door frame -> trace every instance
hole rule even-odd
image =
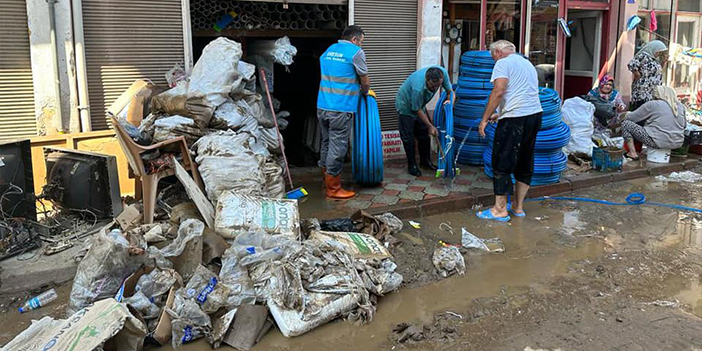
[[[566,70],[564,67],[564,84],[565,82],[565,76],[575,76],[586,77],[591,76],[593,79],[593,87],[597,82],[600,69],[600,60],[602,49],[603,19],[604,15],[603,11],[593,10],[591,11],[587,11],[575,13],[568,13],[568,20],[582,18],[590,18],[594,16],[597,20],[594,44],[595,42],[595,49],[593,53],[593,66],[591,71],[571,70]]]

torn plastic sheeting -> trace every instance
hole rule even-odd
[[[235,101],[241,99],[245,101],[250,108],[253,116],[257,121],[259,126],[265,128],[273,128],[275,124],[271,115],[270,109],[264,103],[263,98],[260,94],[245,90],[242,94],[232,95],[232,97]]]
[[[403,280],[403,276],[395,272],[397,265],[388,259],[382,261],[376,260],[360,260],[356,263],[357,269],[362,277],[366,287],[370,292],[376,295],[381,296],[398,289]]]
[[[190,93],[181,95],[165,94],[160,94],[154,97],[151,101],[151,112],[155,114],[177,115],[193,119],[196,124],[201,128],[205,128],[209,125],[215,109],[206,98],[204,94],[198,93]]]
[[[504,246],[500,238],[484,239],[478,237],[469,232],[464,228],[462,228],[462,236],[461,245],[463,248],[470,249],[472,248],[488,252],[504,252],[505,250]]]
[[[198,127],[195,123],[193,119],[177,115],[156,120],[154,124],[153,141],[156,142],[161,142],[173,139],[182,136],[184,137],[188,146],[192,146],[198,139],[205,135],[205,131]]]
[[[201,138],[193,145],[193,149],[198,156],[234,156],[243,152],[246,152],[249,148],[251,135],[244,133],[239,133],[232,131],[219,131],[207,135]]]
[[[390,234],[393,235],[399,233],[403,228],[403,222],[397,217],[391,213],[388,212],[381,215],[374,216],[383,222],[387,225],[390,230]]]
[[[213,313],[226,305],[229,294],[229,288],[219,283],[218,276],[203,266],[199,265],[185,287],[178,290],[176,293],[184,298],[196,301],[201,307],[202,311],[208,314]]]
[[[142,255],[131,256],[129,241],[122,235],[121,231],[116,229],[109,232],[104,228],[95,236],[87,253],[78,266],[70,296],[67,313],[72,314],[85,307],[97,301],[107,298],[113,297],[120,288],[124,280],[136,271],[145,259]]]
[[[126,299],[126,303],[138,311],[145,320],[153,319],[159,317],[161,313],[161,308],[154,302],[157,300],[148,298],[142,291],[137,291],[134,295]]]
[[[231,246],[224,254],[222,258],[222,267],[219,274],[222,284],[227,286],[230,290],[227,300],[227,306],[232,307],[247,304],[254,304],[256,301],[256,294],[247,269],[240,264],[240,258],[247,254],[247,247],[237,246]]]
[[[105,299],[78,311],[65,320],[54,320],[50,317],[45,317],[35,322],[2,348],[3,351],[39,351],[51,349],[60,350],[74,350],[77,345],[81,351],[102,351],[107,344],[114,351],[137,351],[142,349],[147,331],[145,325],[130,313],[126,306],[119,303],[113,299]]]
[[[251,231],[262,230],[269,234],[283,234],[295,238],[299,238],[299,216],[297,200],[273,199],[238,194],[228,190],[220,197],[216,207],[215,224],[215,231],[226,239],[235,239],[238,235]]]
[[[176,257],[182,254],[187,244],[196,237],[202,237],[205,226],[204,223],[196,219],[189,219],[182,222],[179,227],[177,237],[167,246],[160,250],[165,257]]]
[[[251,107],[243,100],[231,101],[231,100],[224,103],[215,110],[211,123],[211,127],[219,129],[226,129],[252,131],[258,127],[258,123],[253,114]]]
[[[225,102],[230,92],[242,83],[243,76],[238,69],[240,60],[242,53],[241,44],[223,37],[220,37],[209,43],[203,50],[202,54],[194,66],[191,74],[188,92],[199,92],[205,94],[208,100],[214,107],[218,107]]]
[[[256,66],[253,64],[248,63],[240,60],[238,64],[238,69],[239,71],[242,75],[244,79],[248,81],[254,78],[254,76],[256,72]]]
[[[264,186],[266,179],[261,169],[261,160],[254,155],[250,150],[246,153],[234,156],[218,157],[220,156],[198,156],[198,161],[199,165],[198,169],[206,187],[208,199],[213,202],[220,200],[222,196],[228,192],[234,192],[245,195],[260,196],[264,194]]]
[[[180,285],[182,284],[182,279],[176,271],[172,269],[162,269],[156,268],[147,274],[143,275],[139,278],[135,290],[143,292],[146,297],[150,299],[153,298],[166,295],[173,286],[177,283]]]
[[[321,231],[312,233],[309,238],[328,242],[330,241],[342,245],[346,251],[350,253],[356,258],[375,258],[382,259],[392,257],[391,253],[387,249],[383,244],[374,237],[370,235],[362,233],[342,232],[330,232]]]
[[[275,154],[281,154],[278,131],[275,127],[271,128],[263,128],[259,127],[256,134],[258,139],[262,141],[270,153]],[[282,136],[279,137],[282,139]]]
[[[281,199],[285,197],[285,182],[283,176],[283,168],[273,159],[269,157],[264,164],[263,169],[266,179],[266,185],[264,190],[264,194],[269,198],[277,199]]]
[[[432,259],[432,262],[440,275],[445,278],[449,276],[457,273],[461,275],[465,274],[466,267],[465,265],[465,261],[458,248],[453,246],[443,247],[435,249]]]
[[[301,335],[339,317],[352,310],[356,307],[360,300],[360,296],[353,294],[340,295],[336,294],[311,293],[306,297],[311,304],[326,306],[315,318],[304,320],[302,312],[283,308],[270,301],[267,305],[281,332],[285,337],[292,337]]]
[[[177,348],[183,344],[204,337],[211,332],[212,326],[210,317],[202,311],[200,307],[194,300],[187,299],[176,293],[173,308],[166,307],[166,312],[171,316],[172,336],[172,347]]]
[[[291,44],[290,39],[286,36],[275,41],[275,45],[271,54],[275,59],[276,62],[285,66],[290,66],[293,62],[293,58],[297,53],[297,48]]]

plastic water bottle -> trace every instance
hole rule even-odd
[[[28,300],[23,306],[19,308],[19,312],[22,313],[42,307],[58,298],[57,292],[53,288],[49,290],[42,293],[35,297]]]

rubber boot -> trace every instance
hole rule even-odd
[[[418,177],[422,175],[420,170],[416,163],[416,153],[414,147],[414,145],[410,146],[405,143],[403,143],[407,158],[408,169],[408,173],[413,176]]]
[[[346,190],[341,187],[341,175],[334,176],[327,174],[325,174],[326,193],[326,197],[330,198],[339,199],[346,199],[354,197],[356,195],[355,192]]]
[[[437,166],[432,162],[431,157],[431,142],[429,138],[422,139],[418,139],[418,145],[420,160],[420,167],[433,171],[437,171]]]

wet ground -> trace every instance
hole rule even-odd
[[[655,207],[608,206],[556,201],[529,202],[526,207],[527,217],[507,224],[486,222],[476,219],[473,211],[464,211],[416,219],[422,227],[416,231],[405,222],[405,228],[397,237],[403,242],[392,250],[405,282],[399,291],[380,299],[375,319],[369,325],[357,326],[344,321],[332,322],[300,337],[288,339],[276,331],[270,332],[254,350],[524,350],[702,350],[702,215]],[[651,179],[611,184],[566,195],[621,201],[631,192],[642,192],[652,201],[681,204],[702,208],[702,184],[674,183]],[[439,241],[460,244],[462,226],[481,238],[501,237],[506,249],[504,253],[465,253],[467,273],[440,280],[431,263],[431,256]],[[18,317],[15,306],[20,302],[6,298],[1,302],[5,310],[0,319],[5,327],[0,335],[0,343],[4,343],[26,327],[30,318],[37,319],[49,312],[59,317],[66,303],[60,302]],[[210,346],[202,341],[184,346],[182,350],[209,351]],[[69,289],[63,288],[59,293],[64,301]]]

